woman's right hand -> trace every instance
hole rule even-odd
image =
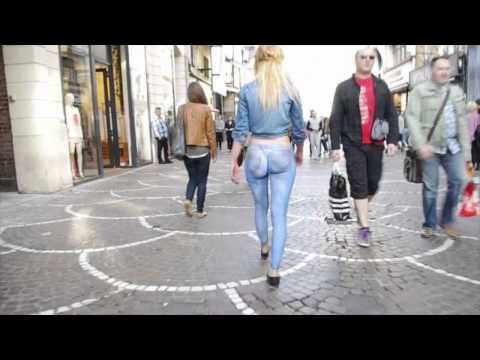
[[[303,164],[303,154],[298,152],[296,152],[295,156],[295,160],[297,165],[300,166]]]
[[[303,143],[299,144],[296,144],[296,149],[295,160],[297,165],[300,166],[303,164]]]

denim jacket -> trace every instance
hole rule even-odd
[[[235,128],[232,135],[235,141],[244,144],[249,133],[258,138],[274,138],[289,134],[289,130],[292,129],[292,133],[293,143],[298,144],[303,143],[305,138],[303,114],[301,104],[289,97],[286,92],[282,95],[280,103],[276,109],[270,110],[264,110],[261,105],[258,99],[256,81],[247,84],[241,88],[239,96],[239,106],[235,123]]]

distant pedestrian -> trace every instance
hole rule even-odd
[[[311,110],[310,117],[307,122],[307,126],[306,127],[310,134],[310,141],[312,153],[312,159],[317,160],[320,158],[321,149],[320,148],[321,127],[322,125],[320,120],[317,116],[316,110]]]
[[[232,116],[229,116],[229,117],[225,125],[225,128],[227,140],[227,145],[229,152],[231,152],[233,145],[233,140],[232,133],[235,127],[235,123]]]
[[[310,132],[307,127],[307,122],[305,122],[305,130],[304,128],[305,135],[308,140],[309,144],[309,158],[312,158],[313,151],[312,150],[312,144],[310,138],[311,134],[311,130]]]
[[[321,128],[321,136],[320,138],[321,144],[323,148],[323,154],[325,157],[329,157],[330,148],[329,145],[329,120],[326,116],[322,119]]]
[[[402,152],[404,152],[406,148],[406,134],[407,130],[405,122],[405,118],[404,113],[403,113],[399,111],[398,113],[399,131],[400,136],[399,140],[399,144],[398,144],[401,151]]]
[[[196,218],[203,218],[208,214],[204,209],[210,163],[210,160],[216,161],[216,148],[214,123],[212,119],[211,109],[208,105],[207,99],[201,85],[197,82],[192,82],[187,89],[188,102],[179,108],[178,121],[183,121],[185,132],[185,139],[186,151],[184,163],[188,173],[189,179],[186,190],[186,199],[184,202],[185,211],[188,216],[193,216],[192,207],[192,203],[195,191],[197,190],[197,207]]]
[[[241,88],[239,96],[239,107],[236,119],[236,125],[233,133],[234,143],[232,157],[232,181],[238,183],[240,179],[239,167],[237,160],[250,131],[251,138],[245,162],[245,175],[255,201],[255,221],[257,234],[261,244],[261,258],[266,260],[270,251],[268,240],[268,211],[271,198],[272,232],[271,263],[267,275],[267,283],[272,286],[278,286],[280,281],[280,267],[287,237],[287,217],[288,205],[296,173],[296,164],[301,165],[303,157],[303,145],[305,137],[303,115],[299,95],[283,70],[282,63],[284,58],[282,49],[277,46],[258,46],[255,58],[255,70],[256,80],[247,84]],[[292,152],[288,135],[292,128],[292,141],[296,146],[296,156]]]
[[[157,142],[157,147],[158,163],[161,164],[166,163],[168,164],[173,162],[169,158],[169,135],[168,126],[163,116],[163,112],[161,107],[157,107],[155,110],[156,119],[153,122],[152,126],[155,138]],[[162,160],[161,154],[163,149],[164,156],[164,160]]]
[[[225,128],[225,123],[221,115],[217,115],[215,122],[216,138],[217,146],[220,151],[222,148],[223,139],[223,135]]]

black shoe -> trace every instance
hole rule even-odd
[[[265,253],[264,254],[261,250],[261,258],[262,260],[266,260],[267,259],[269,255],[269,251]]]
[[[160,164],[164,164],[164,161],[160,160],[159,163]]]
[[[166,161],[164,162],[168,164],[174,163],[170,160],[168,160]]]
[[[280,276],[278,276],[272,277],[267,274],[267,282],[270,286],[278,288],[279,286],[280,280]]]

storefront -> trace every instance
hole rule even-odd
[[[147,46],[140,45],[60,45],[62,77],[63,81],[62,88],[63,93],[68,137],[70,160],[74,183],[104,175],[104,168],[131,167],[153,163],[153,150],[151,128],[151,122],[155,106],[163,105],[167,115],[173,112],[173,92],[171,77],[162,84],[167,95],[160,95],[161,101],[153,90],[159,86],[149,88],[147,80]],[[169,69],[168,74],[172,73],[171,55],[167,65]],[[149,92],[153,92],[154,101],[150,105]]]
[[[394,105],[397,111],[401,112],[405,111],[407,101],[409,85],[409,74],[414,66],[414,59],[410,58],[405,62],[389,70],[384,73],[383,78],[387,84],[392,94]]]
[[[70,163],[74,180],[78,181],[84,178],[92,178],[100,175],[100,164],[98,135],[98,125],[93,106],[92,76],[90,46],[86,45],[61,45],[60,50],[62,69],[63,91],[64,105],[67,130],[70,159]]]
[[[10,82],[3,81],[5,96],[9,100],[8,123],[16,126],[12,131],[12,140],[18,191],[28,193],[47,193],[66,189],[76,184],[103,176],[107,168],[134,167],[151,163],[155,156],[151,124],[156,107],[161,107],[167,120],[172,124],[174,117],[174,83],[173,46],[119,45],[3,45],[0,54],[5,61],[5,73]],[[12,153],[12,144],[6,152]]]

